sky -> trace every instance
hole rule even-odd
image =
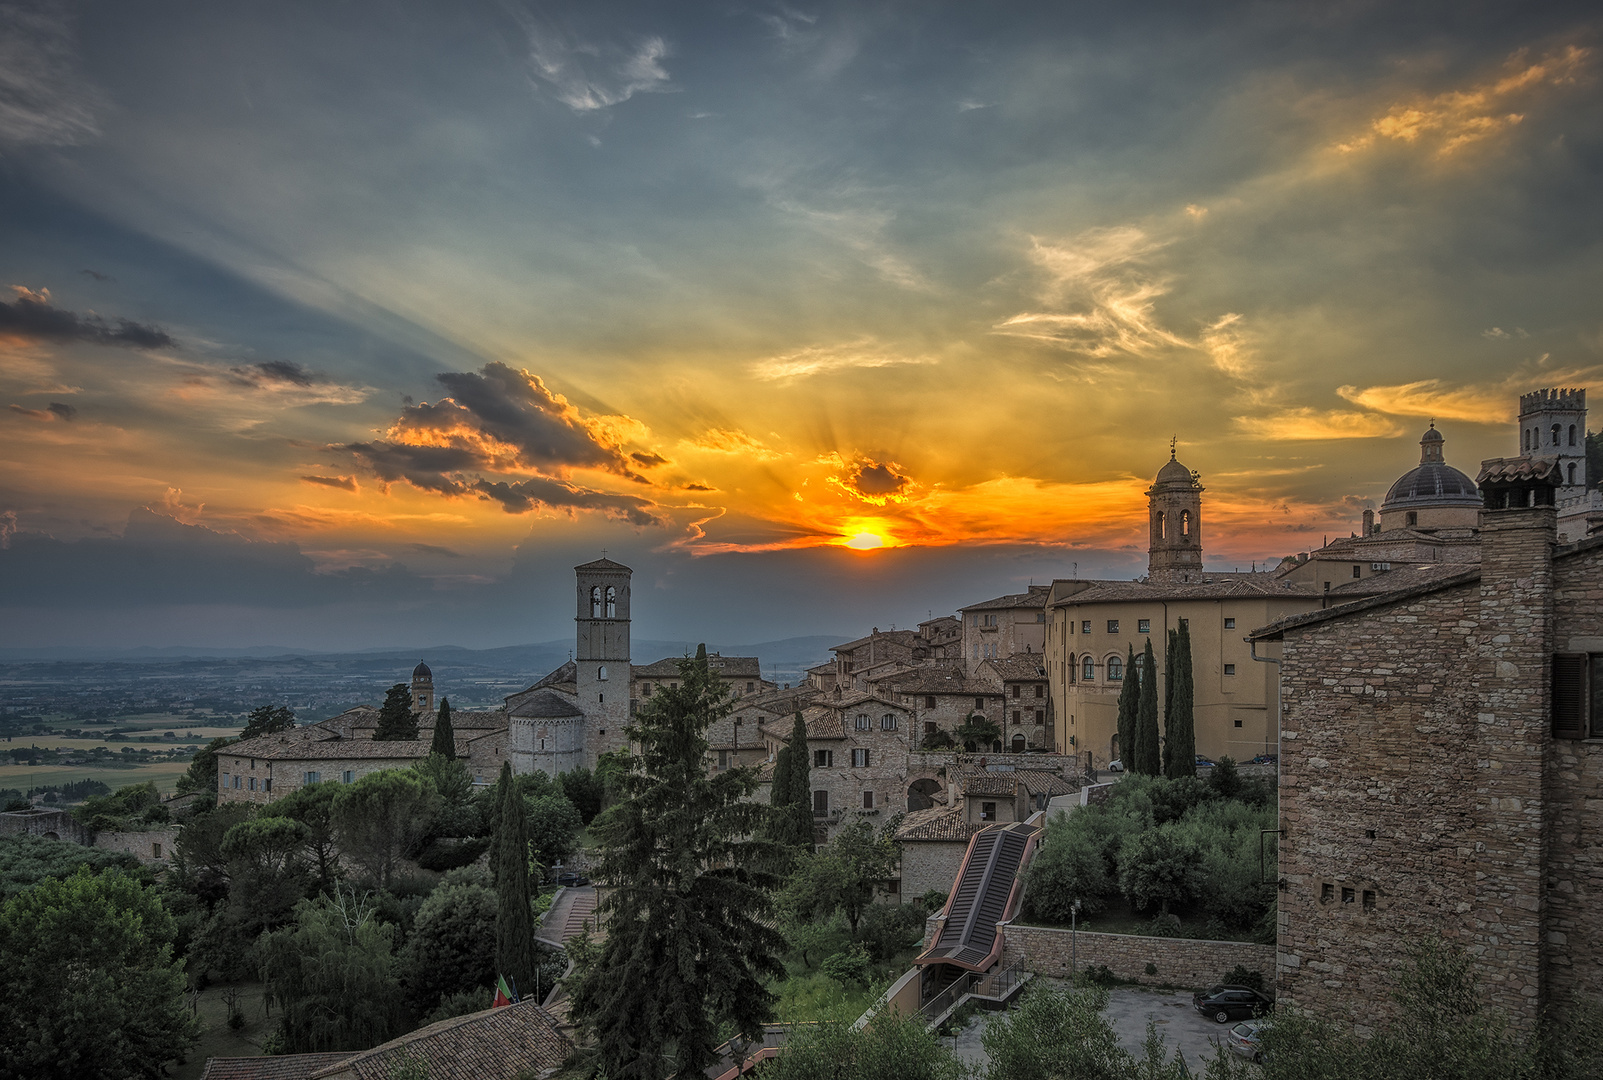
[[[1420,433],[1434,420],[1451,464],[1473,475],[1482,458],[1517,453],[1518,394],[1544,386],[1603,386],[1603,20],[1590,5],[1365,2],[1168,4],[296,2],[203,4],[0,2],[0,646],[279,645],[313,650],[446,643],[485,647],[571,636],[574,565],[606,554],[633,567],[637,637],[758,641],[912,623],[1058,576],[1133,578],[1145,571],[1145,490],[1170,453],[1202,475],[1207,565],[1243,570],[1348,534],[1417,458]]]

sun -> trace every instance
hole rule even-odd
[[[856,534],[845,542],[845,546],[857,550],[863,551],[881,548],[886,546],[885,538],[875,533],[864,531]]]

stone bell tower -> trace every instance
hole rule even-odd
[[[1165,583],[1200,581],[1202,572],[1201,495],[1204,489],[1194,474],[1175,459],[1174,446],[1171,442],[1171,460],[1161,469],[1147,493],[1149,501],[1149,581]]]
[[[600,754],[625,746],[630,682],[630,592],[631,568],[605,558],[576,567],[577,604],[575,665],[578,702],[586,717],[585,764],[593,769]]]

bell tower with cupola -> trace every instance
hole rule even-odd
[[[632,569],[605,557],[576,567],[577,604],[575,665],[579,705],[586,715],[585,752],[586,764],[593,768],[600,754],[625,746],[630,680],[630,584]]]
[[[1204,489],[1196,475],[1175,459],[1174,444],[1171,440],[1171,460],[1161,469],[1147,493],[1149,501],[1149,580],[1163,583],[1196,582],[1201,580],[1203,564],[1201,529],[1201,495]]]

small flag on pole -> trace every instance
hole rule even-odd
[[[518,999],[514,992],[510,989],[504,976],[498,976],[491,1008],[505,1006],[515,1003]]]

